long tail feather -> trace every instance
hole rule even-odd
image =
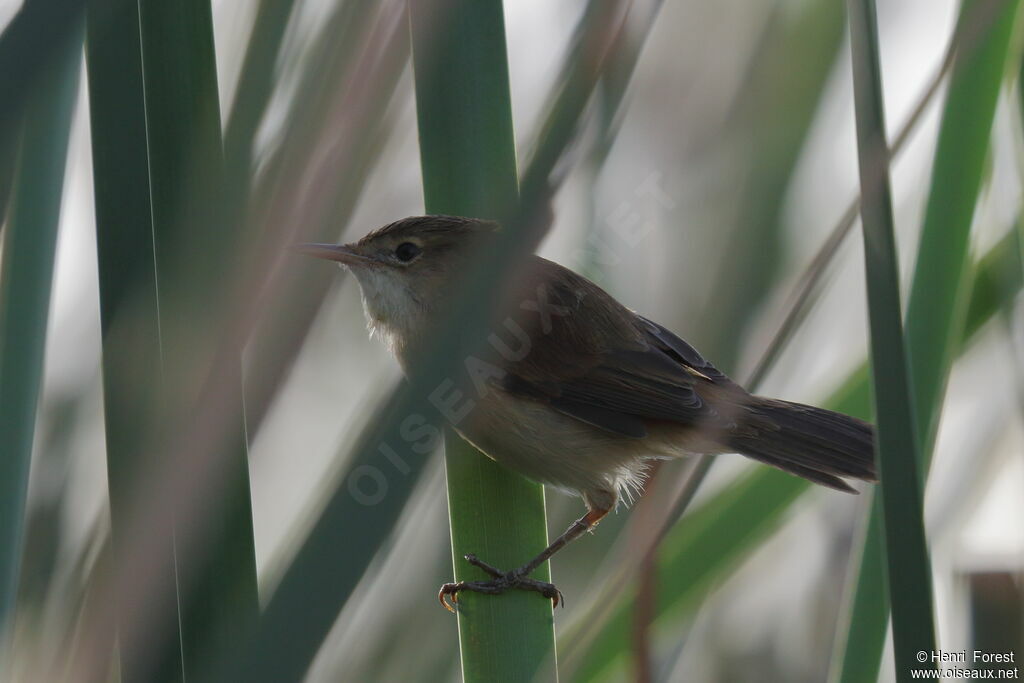
[[[747,417],[730,437],[729,445],[741,454],[820,484],[848,492],[856,492],[841,478],[848,477],[877,482],[874,460],[874,431],[872,426],[858,419],[832,411],[811,406],[774,399],[754,397],[754,402],[747,407]]]

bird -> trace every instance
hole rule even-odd
[[[532,254],[514,272],[514,287],[503,323],[488,338],[486,359],[479,359],[481,392],[469,413],[457,416],[453,429],[489,458],[533,480],[582,497],[587,511],[535,558],[506,572],[471,554],[464,559],[484,570],[492,580],[445,583],[437,598],[452,612],[463,590],[497,595],[511,589],[534,590],[558,604],[565,600],[553,584],[530,578],[530,573],[566,545],[597,525],[620,501],[639,490],[651,460],[736,453],[840,492],[857,493],[846,479],[876,482],[873,427],[862,420],[818,407],[751,394],[705,359],[694,347],[663,326],[623,305],[598,285],[568,268]],[[389,348],[407,375],[415,347],[455,305],[462,279],[486,248],[496,242],[501,226],[495,221],[461,216],[425,215],[404,218],[373,231],[351,244],[298,244],[300,253],[335,262],[349,270],[358,282],[370,333]]]

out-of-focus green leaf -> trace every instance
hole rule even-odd
[[[516,194],[517,177],[502,0],[459,0],[443,7],[444,23],[437,21],[437,8],[413,3],[411,14],[418,122],[426,213],[498,218]],[[446,472],[455,578],[459,581],[487,580],[487,574],[462,559],[472,552],[495,566],[510,569],[524,564],[547,546],[543,486],[503,468],[449,430],[445,439]],[[457,598],[463,681],[470,683],[505,680],[557,679],[554,663],[543,656],[555,646],[551,602],[529,592],[512,591],[497,597],[466,592]],[[547,562],[532,575],[542,581],[551,579]]]
[[[66,41],[58,46],[50,60],[41,64],[26,103],[24,126],[17,157],[8,225],[5,231],[0,270],[0,634],[5,630],[5,620],[14,610],[24,532],[25,504],[41,382],[58,226],[61,210],[69,134],[77,90],[81,53],[81,23],[73,19]]]
[[[850,0],[849,7],[855,105],[862,200],[861,204],[871,344],[872,383],[876,420],[876,451],[880,480],[876,497],[881,496],[887,568],[887,584],[894,587],[889,596],[892,610],[893,634],[897,679],[903,679],[910,671],[924,667],[935,669],[934,663],[921,663],[917,653],[936,650],[930,561],[925,536],[923,516],[923,479],[919,474],[920,453],[914,421],[911,383],[904,339],[891,190],[888,168],[889,151],[886,134],[876,11],[873,0]]]
[[[89,56],[104,358],[105,409],[113,541],[120,556],[126,552],[122,545],[135,529],[141,478],[156,469],[153,445],[184,436],[168,433],[171,422],[188,419],[200,374],[213,359],[213,346],[227,298],[222,273],[229,265],[230,232],[212,213],[214,193],[223,188],[221,141],[210,5],[205,1],[120,3],[116,12],[89,10]],[[178,552],[172,527],[150,530],[150,537],[159,536],[159,584],[152,611],[161,626],[145,633],[124,626],[133,620],[123,615],[119,637],[122,680],[173,680],[190,675],[244,634],[258,612],[248,473],[241,417],[230,415],[238,446],[226,456],[227,482],[203,525],[206,543],[201,561]],[[217,360],[237,367],[232,379],[241,392],[240,359]],[[138,606],[125,604],[121,615],[138,612]],[[154,631],[162,636],[157,644],[148,637]]]
[[[230,228],[230,207],[221,203],[225,182],[211,6],[209,0],[168,3],[162,0],[139,0],[139,13],[158,293],[165,416],[171,420],[189,418],[193,403],[202,390],[202,372],[210,365],[230,366],[230,382],[241,406],[241,357],[217,358],[219,339],[231,296],[224,275],[234,261],[229,259],[237,236]],[[223,416],[235,438],[220,456],[225,476],[216,504],[204,518],[203,543],[190,558],[175,548],[182,658],[186,680],[195,676],[225,651],[238,645],[254,623],[259,609],[245,430],[241,414],[230,410]],[[161,421],[158,431],[171,423]]]
[[[224,151],[229,175],[232,180],[248,187],[252,174],[252,155],[257,129],[265,114],[275,81],[276,67],[288,22],[296,0],[261,0],[245,55],[235,97],[224,132]]]
[[[969,290],[963,286],[968,266],[968,240],[978,194],[996,105],[1003,79],[1012,31],[1020,2],[1016,0],[966,0],[958,29],[963,36],[947,95],[932,174],[931,185],[907,310],[907,334],[914,387],[919,435],[926,463],[930,458],[950,363],[958,341]]]
[[[993,311],[1011,301],[1013,296],[1022,288],[1022,269],[1024,269],[1024,255],[1021,251],[1020,229],[1024,219],[1020,215],[1016,220],[1017,230],[1009,233],[995,247],[985,254],[976,268],[971,291],[970,299],[965,316],[964,327],[970,335],[990,318]]]
[[[601,222],[598,217],[599,194],[596,190],[598,180],[603,171],[624,119],[626,96],[642,51],[663,4],[662,0],[655,0],[639,22],[628,21],[616,38],[609,60],[609,65],[598,85],[598,94],[595,104],[598,132],[586,159],[590,197],[586,205],[587,215],[583,223],[589,237],[594,237],[601,228]],[[604,278],[602,264],[598,262],[596,245],[588,239],[583,246],[583,260],[578,266],[578,272],[601,285]],[[635,3],[630,16],[637,13]]]
[[[15,133],[26,105],[36,84],[45,80],[62,65],[66,48],[79,44],[82,18],[87,0],[25,0],[20,9],[0,35],[0,105],[0,158],[9,158],[16,145]],[[109,0],[115,2],[124,0]]]
[[[144,101],[141,46],[137,3],[125,3],[115,12],[101,16],[91,9],[87,16],[87,54],[101,323],[103,335],[102,365],[107,466],[112,545],[120,552],[130,524],[130,512],[134,499],[134,484],[149,462],[144,456],[147,435],[155,425],[155,399],[161,383],[159,326],[147,139]],[[168,618],[176,635],[178,618],[172,540],[166,537],[161,544],[158,560],[164,581],[160,591],[172,595]],[[120,635],[120,668],[122,679],[129,683],[147,679],[147,673],[132,654],[140,650],[130,629]],[[181,650],[171,642],[165,657],[168,677],[180,674]],[[119,623],[125,623],[125,611],[131,606],[118,604]],[[113,647],[112,636],[104,645]]]
[[[371,23],[377,16],[370,1],[341,2],[326,26],[294,105],[295,111],[278,151],[268,164],[269,170],[253,189],[250,204],[251,214],[274,214],[275,208],[267,203],[276,200],[279,187],[304,171],[302,165],[310,163],[324,133],[332,128],[340,111],[352,112],[352,129],[357,131],[345,152],[343,165],[331,173],[340,182],[326,210],[319,213],[304,232],[303,241],[334,242],[351,217],[392,127],[387,111],[409,57],[408,31],[390,32],[380,38],[382,59],[375,70],[374,85],[361,100],[350,84],[355,80],[354,68],[362,56],[360,34],[371,30]],[[271,402],[300,349],[337,274],[329,269],[310,268],[303,262],[293,258],[284,264],[278,293],[261,312],[261,320],[249,347],[246,380],[246,421],[252,437],[258,432]],[[249,159],[248,149],[232,155],[228,150],[229,171],[240,174],[242,162]],[[267,251],[258,223],[249,232],[258,250]],[[338,89],[348,90],[343,111],[329,97]],[[337,84],[324,89],[324,82]]]
[[[927,472],[949,369],[961,335],[969,288],[964,286],[968,260],[968,237],[982,178],[994,112],[1006,64],[1009,43],[1018,4],[1017,0],[967,0],[961,9],[957,30],[958,49],[941,123],[929,194],[906,316],[906,331],[915,409],[914,423],[922,454],[920,472]],[[867,565],[885,558],[883,552],[870,546],[882,543],[880,522],[870,522],[861,559],[852,611],[857,619],[851,622],[846,638],[840,680],[844,683],[859,683],[875,680],[884,644],[889,609],[884,588],[868,581],[876,581],[883,575],[880,567]],[[875,504],[871,514],[876,516],[881,509]]]
[[[14,176],[17,149],[14,144],[0,146],[0,240],[2,240],[7,217],[7,211],[11,197],[11,188]],[[18,138],[18,134],[12,130],[10,139],[11,143]]]

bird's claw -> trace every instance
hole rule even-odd
[[[439,603],[454,614],[456,612],[459,591],[469,591],[495,595],[503,593],[511,589],[534,591],[551,600],[553,608],[565,604],[564,597],[554,584],[530,578],[523,573],[522,568],[504,572],[484,562],[471,553],[464,557],[469,563],[481,569],[494,578],[487,581],[462,581],[443,584],[438,594]]]

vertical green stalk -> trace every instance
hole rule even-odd
[[[102,322],[104,335],[104,390],[113,540],[116,546],[124,541],[138,503],[136,487],[140,475],[153,469],[154,444],[175,438],[169,426],[187,420],[206,364],[211,361],[226,300],[223,272],[230,264],[228,231],[214,213],[214,193],[223,189],[223,163],[210,5],[203,0],[173,3],[145,1],[89,10],[89,65]],[[187,679],[245,634],[259,612],[244,430],[240,415],[231,414],[237,445],[225,454],[228,482],[204,530],[208,552],[196,559],[176,557],[173,532],[161,540],[162,586],[160,592],[161,643],[137,643],[132,632],[119,633],[123,681]],[[241,392],[240,360],[237,383]]]
[[[294,4],[294,0],[261,0],[247,48],[234,100],[224,133],[224,151],[231,180],[243,183],[247,188],[252,172],[252,149],[256,135],[272,93],[275,82],[276,65]]]
[[[843,642],[842,650],[835,652],[831,664],[833,681],[837,676],[840,683],[869,683],[877,680],[888,626],[889,608],[889,596],[885,572],[886,558],[883,540],[883,514],[881,498],[871,492],[872,499],[869,508],[861,553],[859,559],[859,570],[852,585],[853,600],[846,618],[845,632],[840,631],[837,638]]]
[[[6,157],[16,144],[15,140],[26,102],[31,97],[37,83],[42,82],[60,66],[68,44],[80,44],[81,21],[87,0],[25,0],[0,35],[0,110],[0,157]]]
[[[74,31],[79,37],[62,46],[55,58],[45,65],[26,102],[25,121],[11,192],[10,219],[5,231],[0,269],[0,633],[5,632],[5,618],[13,614],[24,530],[24,514],[43,363],[58,225],[60,216],[69,135],[77,88],[81,49],[80,27]]]
[[[936,651],[930,564],[924,530],[922,480],[918,471],[920,460],[906,350],[903,333],[891,191],[888,169],[889,150],[886,138],[876,16],[873,0],[849,0],[849,9],[856,120],[862,200],[861,205],[871,340],[873,390],[877,428],[876,454],[879,468],[887,567],[886,583],[894,589],[890,591],[897,679],[904,679],[915,668],[936,668],[929,658],[922,664],[919,653]]]
[[[962,324],[969,292],[965,282],[969,260],[969,234],[989,151],[991,129],[1019,4],[1018,0],[965,0],[958,29],[962,37],[961,53],[954,67],[942,120],[914,276],[908,301],[906,326],[916,403],[916,422],[926,467],[930,460],[951,362]]]
[[[17,145],[0,143],[0,240],[3,240],[3,231],[10,201],[16,163]],[[15,125],[16,132],[8,132],[14,142],[20,138],[18,130],[21,125]]]
[[[442,4],[444,12],[431,12],[431,3],[412,3],[411,18],[417,107],[426,212],[498,218],[515,196],[517,179],[502,4],[500,0],[457,0]],[[546,545],[543,488],[493,463],[450,431],[446,440],[446,467],[455,573],[458,580],[486,580],[484,573],[463,561],[464,554],[473,553],[498,566],[512,568],[528,560]],[[556,678],[553,661],[545,658],[555,645],[550,602],[532,593],[514,591],[497,597],[466,593],[459,597],[459,628],[464,681],[529,680],[538,674],[545,680]],[[548,579],[547,566],[535,573],[538,579]],[[546,660],[552,670],[538,671]]]
[[[914,423],[921,452],[920,474],[926,475],[953,352],[961,336],[968,287],[964,287],[970,226],[981,184],[993,117],[1004,71],[1012,28],[1018,4],[1017,0],[966,0],[961,8],[956,37],[959,43],[942,118],[928,201],[906,316],[906,339],[915,410]],[[880,505],[874,505],[860,561],[848,632],[845,639],[839,676],[842,683],[875,681],[884,644],[889,607],[885,587],[879,584],[883,577]]]
[[[126,2],[106,14],[91,6],[87,15],[87,53],[101,322],[103,337],[102,366],[107,465],[112,542],[119,555],[130,528],[135,482],[153,462],[146,447],[148,436],[154,428],[157,397],[161,394],[162,379],[154,246],[138,3]],[[161,540],[158,560],[164,579],[160,589],[170,630],[159,656],[164,681],[182,679],[178,608],[174,572],[173,539],[168,535]],[[134,656],[140,649],[130,630],[120,629],[120,674],[125,683],[144,681],[149,677],[146,665]],[[131,605],[119,605],[117,609],[129,609]]]
[[[199,394],[206,367],[221,360],[215,358],[218,336],[228,313],[229,297],[225,274],[233,271],[236,234],[230,229],[231,207],[224,205],[225,179],[210,0],[188,0],[171,4],[163,0],[139,0],[139,13],[155,249],[158,279],[162,358],[164,370],[165,417],[161,430],[181,419],[190,420],[191,405]],[[213,514],[204,519],[204,543],[195,558],[176,557],[183,664],[186,678],[206,668],[224,652],[237,645],[259,615],[245,429],[241,413],[231,409],[224,416],[235,435],[223,454],[225,482]],[[233,379],[241,406],[241,358],[231,358]]]

